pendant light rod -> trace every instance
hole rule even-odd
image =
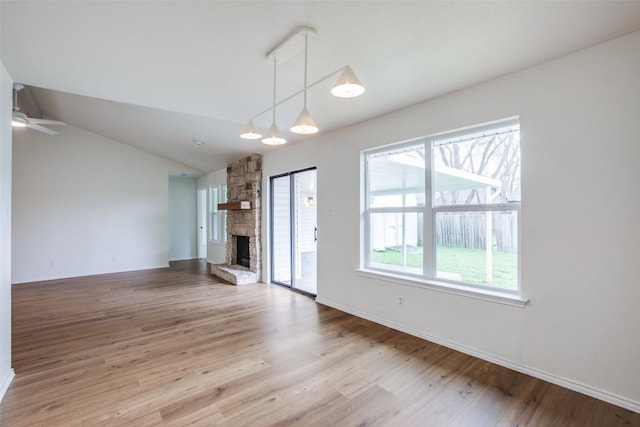
[[[307,86],[293,93],[289,96],[277,102],[274,106],[279,106],[284,103],[305,92],[305,89],[310,89],[316,86],[343,71],[348,65],[339,68],[322,77],[316,81],[313,82]],[[267,113],[273,109],[273,106],[266,109],[251,117],[251,120],[253,120],[260,116]]]
[[[272,104],[273,106],[272,123],[275,124],[276,120],[276,89],[277,77],[276,79],[277,71],[277,59],[274,55],[273,60],[273,100]]]
[[[304,84],[303,108],[301,113],[291,127],[290,131],[297,134],[308,135],[317,133],[320,130],[307,109],[307,97],[308,75],[308,33],[304,33],[304,38],[304,74],[303,78]]]
[[[261,140],[263,144],[272,145],[280,145],[286,143],[286,139],[282,137],[276,123],[276,95],[277,73],[277,58],[275,55],[273,58],[274,67],[273,78],[273,105],[272,124],[265,137]]]
[[[266,53],[266,57],[269,58],[277,53],[277,51],[285,45],[297,35],[300,33],[305,32],[307,36],[309,32],[316,34],[317,30],[313,27],[309,26],[298,26],[288,34],[280,41]]]
[[[304,92],[304,105],[303,103],[305,110],[307,107],[307,85],[308,53],[308,33],[305,33],[305,37],[304,58],[304,88],[303,86]]]

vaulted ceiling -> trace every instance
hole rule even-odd
[[[247,153],[274,150],[256,141],[246,141],[238,136],[248,119],[271,106],[272,64],[264,54],[298,25],[312,25],[318,32],[309,39],[309,81],[314,81],[349,63],[367,89],[362,97],[343,100],[330,96],[331,78],[309,90],[309,110],[324,133],[585,48],[640,29],[640,2],[532,2],[326,1],[232,1],[226,2],[152,1],[1,1],[0,6],[1,60],[14,80],[34,87],[33,93],[44,114],[107,137],[177,161],[204,172],[216,170]],[[277,65],[279,100],[303,88],[303,49],[295,49]],[[278,126],[287,130],[303,106],[301,95],[278,107]],[[265,129],[271,124],[269,113],[257,117],[256,124]],[[309,138],[289,133],[287,137],[291,144]],[[192,140],[202,140],[204,145],[197,147]]]

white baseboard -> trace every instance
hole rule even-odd
[[[0,401],[1,401],[9,387],[13,378],[14,378],[15,374],[14,370],[10,369],[7,373],[4,379],[0,384]]]
[[[13,281],[12,281],[11,285],[17,285],[25,283],[32,283],[44,281],[59,280],[100,275],[138,271],[157,269],[170,267],[169,263],[148,266],[132,267],[127,267],[123,269],[102,271],[98,271],[75,273],[42,277],[35,277]]]
[[[200,259],[197,256],[196,257],[178,258],[172,259],[174,258],[169,259],[169,262],[185,261],[189,260],[193,260]]]
[[[316,302],[388,327],[444,346],[461,352],[537,378],[624,408],[640,414],[640,402],[636,402],[609,392],[576,382],[572,380],[530,367],[513,362],[445,339],[374,316],[350,308],[326,299],[320,297],[316,297]]]

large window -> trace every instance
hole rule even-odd
[[[218,204],[227,202],[227,187],[225,183],[224,185],[214,185],[209,188],[210,213],[209,240],[216,242],[226,242],[227,238],[226,233],[226,210],[218,210]]]
[[[518,121],[511,120],[496,124],[380,148],[365,153],[366,174],[365,199],[365,268],[429,280],[514,293],[519,292],[519,239],[520,187],[520,136]]]

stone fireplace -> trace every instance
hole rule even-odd
[[[225,264],[211,265],[211,273],[236,285],[259,282],[261,262],[261,200],[262,166],[261,155],[254,154],[230,164],[227,168],[227,196],[228,202],[220,207],[227,210],[227,239]]]

